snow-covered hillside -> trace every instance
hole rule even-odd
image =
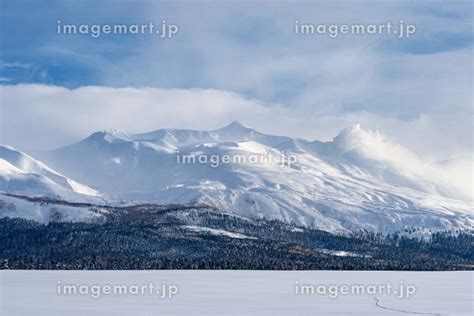
[[[79,142],[41,155],[54,168],[113,197],[140,200],[151,200],[158,203],[207,203],[222,210],[250,217],[263,217],[297,223],[335,232],[363,229],[385,232],[413,228],[439,230],[474,227],[474,209],[467,189],[462,190],[446,180],[436,167],[427,165],[403,147],[386,141],[380,134],[365,130],[357,125],[344,130],[330,142],[310,141],[279,136],[266,135],[235,122],[225,128],[211,131],[164,129],[142,134],[128,134],[115,130],[98,132]],[[188,157],[194,157],[195,162],[191,163]],[[282,159],[292,162],[283,164]]]
[[[64,176],[41,162],[24,153],[20,152],[9,146],[0,146],[0,191],[4,191],[15,194],[30,196],[35,196],[58,197],[64,199],[70,199],[76,201],[84,201],[91,197],[99,197],[99,192],[89,187]]]

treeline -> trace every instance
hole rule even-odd
[[[52,223],[45,225],[21,219],[0,218],[0,268],[5,269],[153,269],[235,269],[268,270],[471,270],[474,266],[474,238],[472,232],[459,232],[455,235],[446,233],[435,233],[430,240],[409,237],[405,235],[395,234],[386,236],[366,232],[352,236],[340,236],[317,230],[288,225],[277,221],[251,220],[212,210],[175,207],[171,210],[150,206],[130,207],[114,214],[103,224],[69,223]],[[217,229],[242,234],[248,238],[235,238],[190,230],[187,225]],[[328,250],[345,251],[347,256],[329,255]]]

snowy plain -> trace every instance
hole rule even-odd
[[[72,316],[95,315],[101,316],[112,315],[116,316],[143,315],[375,315],[473,315],[473,272],[397,272],[311,271],[289,272],[253,271],[48,271],[5,271],[0,271],[0,315],[5,316],[35,315],[40,316]],[[57,281],[63,284],[89,285],[122,284],[145,284],[152,282],[159,285],[164,281],[179,286],[179,292],[170,299],[162,299],[153,295],[110,295],[93,298],[87,295],[57,295]],[[390,283],[396,288],[400,283],[416,286],[416,292],[409,298],[399,298],[399,295],[378,294],[340,295],[333,299],[326,295],[295,295],[295,282],[324,285],[348,285],[355,284],[376,285]]]

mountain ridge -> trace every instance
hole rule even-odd
[[[60,172],[96,188],[112,200],[128,200],[157,202],[163,204],[206,204],[227,212],[247,217],[275,219],[334,232],[344,232],[362,229],[381,232],[399,231],[409,228],[444,230],[472,228],[474,222],[472,205],[450,193],[456,190],[444,183],[442,177],[430,172],[413,154],[401,146],[387,141],[381,133],[364,130],[360,125],[355,125],[340,132],[332,141],[324,142],[263,134],[238,122],[234,122],[225,127],[209,131],[173,129],[161,129],[146,133],[131,134],[115,130],[97,132],[78,142],[44,153],[40,158]],[[269,158],[255,164],[256,158]],[[296,159],[288,165],[291,156]],[[225,163],[222,157],[227,157],[229,162]],[[194,161],[185,164],[186,159]],[[234,161],[237,157],[244,161]],[[287,163],[281,164],[285,157]]]

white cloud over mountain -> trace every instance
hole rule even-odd
[[[267,133],[312,139],[329,140],[343,128],[359,123],[366,128],[379,131],[388,136],[397,143],[401,143],[430,162],[446,160],[454,156],[472,156],[473,141],[472,136],[472,117],[461,111],[448,114],[424,114],[415,119],[404,120],[365,111],[335,114],[329,113],[325,114],[317,113],[309,109],[289,108],[283,105],[266,103],[227,91],[210,89],[117,88],[91,86],[74,89],[53,86],[30,84],[17,85],[0,87],[2,116],[0,130],[0,141],[22,149],[39,149],[52,148],[72,142],[98,130],[115,128],[135,132],[166,127],[173,128],[212,129],[229,123],[234,120],[238,120]]]

